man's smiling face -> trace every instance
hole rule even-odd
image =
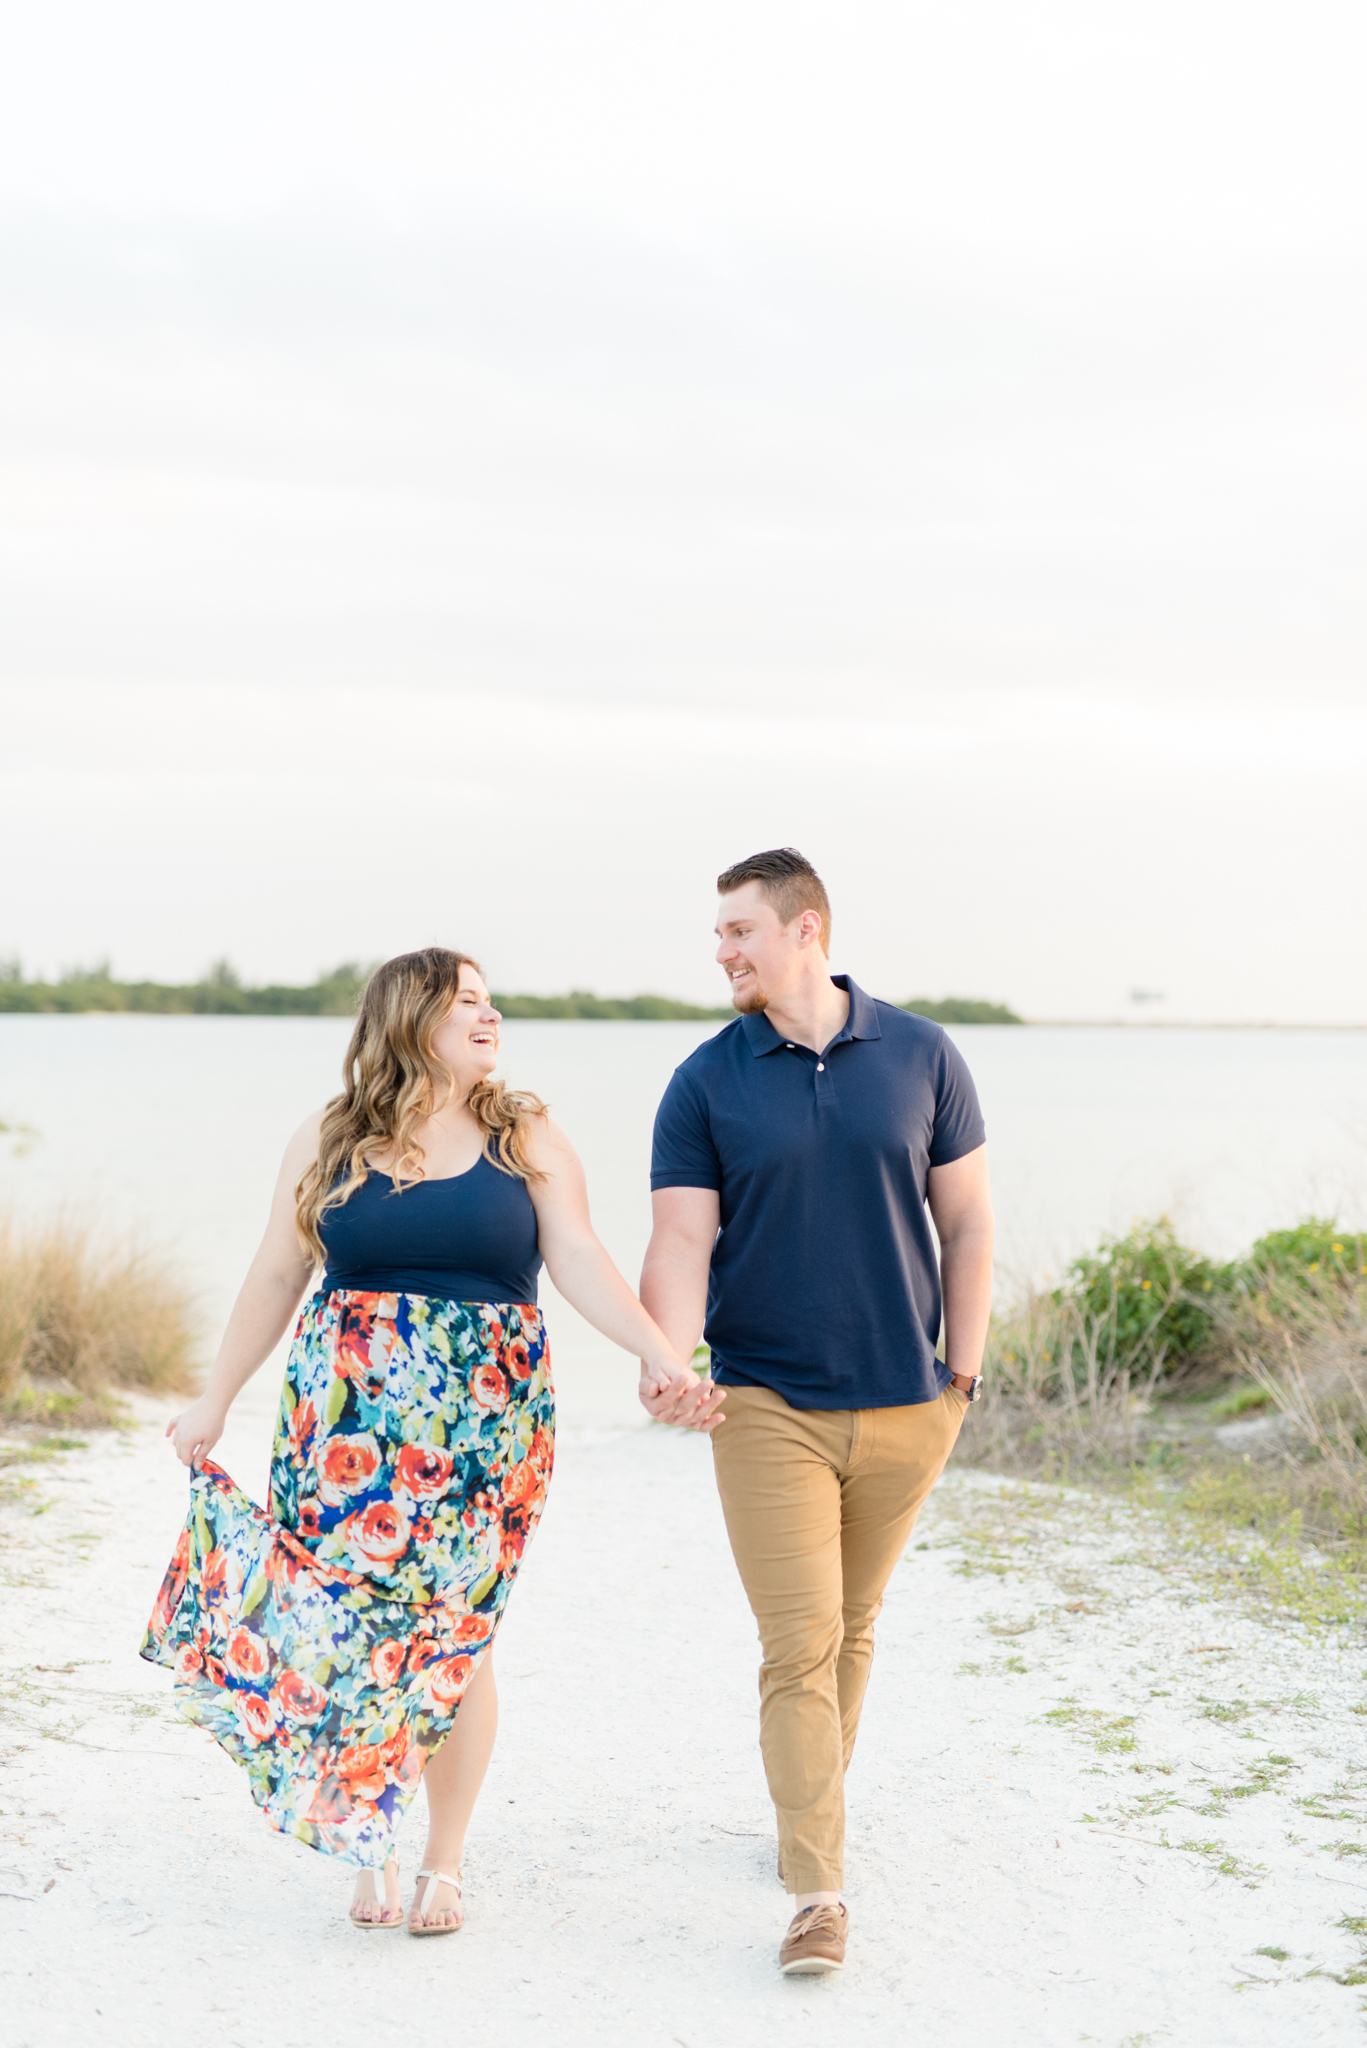
[[[785,927],[757,882],[749,882],[720,900],[716,930],[719,941],[716,958],[729,979],[733,1006],[743,1014],[761,1011],[790,985],[808,941],[803,941],[801,916]]]

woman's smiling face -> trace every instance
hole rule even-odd
[[[431,1051],[451,1071],[461,1094],[494,1071],[498,1061],[501,1014],[492,1006],[482,977],[470,962],[461,963],[457,991],[450,1012],[432,1034]]]

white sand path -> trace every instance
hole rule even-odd
[[[1156,1541],[1141,1515],[1039,1490],[1036,1513],[992,1479],[951,1475],[930,1505],[890,1589],[848,1802],[852,1947],[842,1978],[782,1980],[774,1956],[787,1916],[756,1740],[754,1630],[728,1555],[705,1442],[661,1430],[564,1433],[549,1509],[510,1606],[498,1650],[503,1727],[467,1854],[468,1926],[447,1941],[357,1935],[344,1922],[348,1877],[260,1821],[236,1766],[171,1712],[169,1679],[134,1654],[184,1509],[184,1478],[149,1420],[32,1470],[35,1486],[4,1514],[0,1849],[0,2032],[11,2048],[211,2040],[228,2048],[332,2048],[438,2039],[703,2048],[790,2041],[950,2044],[1172,2043],[1201,2048],[1361,2041],[1363,1992],[1311,1971],[1350,1973],[1365,1945],[1336,1924],[1367,1911],[1360,1876],[1364,1650],[1313,1642],[1207,1601],[1186,1580],[1132,1560]],[[267,1421],[262,1407],[236,1419],[218,1455],[258,1493]],[[420,1799],[402,1845],[410,1875],[423,1845]],[[987,1520],[1008,1563],[971,1538]]]

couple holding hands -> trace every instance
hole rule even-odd
[[[500,1020],[474,961],[438,947],[390,960],[370,978],[344,1064],[344,1091],[303,1125],[286,1151],[268,1223],[201,1395],[166,1431],[191,1474],[191,1508],[156,1603],[141,1654],[174,1670],[177,1707],[240,1761],[270,1825],[360,1869],[349,1916],[359,1930],[445,1935],[463,1924],[460,1857],[497,1728],[492,1642],[552,1473],[555,1411],[536,1281],[543,1262],[560,1292],[604,1335],[641,1359],[640,1400],[657,1421],[709,1432],[728,1536],[761,1635],[760,1739],[793,1917],[778,1954],[784,1972],[823,1972],[844,1966],[843,1799],[885,1584],[976,1395],[989,1311],[992,1231],[983,1125],[968,1068],[939,1026],[873,999],[829,968],[830,908],[820,877],[793,848],[743,860],[719,877],[718,952],[739,1015],[676,1069],[657,1114],[651,1174],[655,1223],[636,1298],[593,1233],[580,1160],[539,1100],[496,1081]],[[233,1399],[296,1319],[273,1452],[269,1508],[257,1507],[210,1458]],[[427,1851],[405,1914],[394,1839],[420,1779],[428,1791]],[[705,1332],[711,1377],[689,1362]]]

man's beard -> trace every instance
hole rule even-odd
[[[733,1006],[739,1014],[751,1014],[764,1010],[767,1006],[768,999],[767,992],[760,987],[756,979],[751,988],[745,992],[737,992],[733,985],[731,998]]]

